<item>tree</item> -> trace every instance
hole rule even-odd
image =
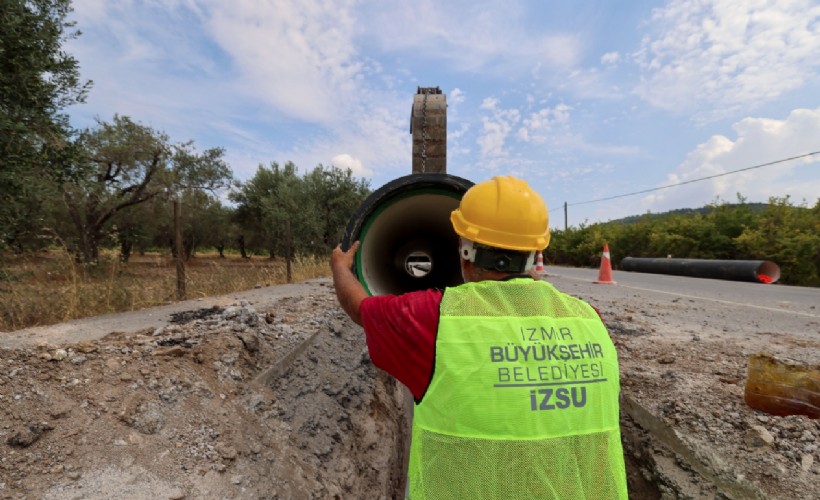
[[[322,246],[314,248],[331,249],[341,241],[347,222],[357,208],[371,192],[367,180],[353,178],[351,169],[343,170],[335,166],[325,167],[320,164],[305,176],[308,197],[312,200],[315,205],[318,219],[322,223],[321,234],[321,240],[315,243]]]
[[[67,116],[63,111],[66,107],[83,101],[91,85],[90,81],[80,81],[78,61],[62,50],[62,43],[80,35],[66,19],[71,10],[70,0],[4,0],[0,17],[0,200],[0,245],[10,245],[21,251],[34,240],[45,220],[48,204],[57,191],[55,181],[66,174],[65,167],[75,151],[70,140],[71,131]]]
[[[317,238],[320,226],[314,209],[314,205],[308,197],[304,182],[297,175],[298,169],[292,162],[287,162],[282,169],[275,165],[273,169],[274,189],[263,201],[262,206],[263,221],[271,237],[271,258],[275,252],[286,257],[289,261],[297,251],[304,251],[309,242]]]
[[[756,225],[748,228],[737,238],[738,245],[744,253],[759,259],[771,260],[778,264],[782,272],[781,283],[809,286],[820,286],[820,198],[812,208],[807,207],[805,201],[801,206],[794,207],[788,195],[784,197],[771,197],[767,207],[760,215]]]
[[[112,228],[116,236],[117,243],[120,249],[119,259],[123,262],[128,262],[134,250],[142,255],[150,246],[168,246],[172,228],[172,221],[167,201],[159,197],[155,197],[150,200],[130,207],[126,210],[119,211],[112,219]]]
[[[717,231],[724,239],[724,251],[721,258],[728,259],[733,259],[744,258],[739,252],[737,242],[737,238],[748,228],[754,226],[756,217],[754,212],[741,194],[737,192],[737,204],[724,203],[712,205],[713,210],[707,215],[713,220]]]
[[[238,226],[232,222],[233,212],[230,208],[225,206],[217,198],[211,197],[197,212],[197,222],[191,230],[200,232],[198,239],[199,244],[206,246],[213,246],[218,251],[220,258],[225,258],[224,250],[231,244],[236,241],[238,233]]]
[[[220,203],[219,198],[205,190],[196,190],[191,189],[183,191],[179,199],[182,206],[181,217],[183,247],[184,253],[183,258],[188,259],[195,256],[197,247],[210,246],[217,248],[221,257],[224,257],[224,249],[231,240],[235,238],[235,230],[230,221],[230,212]],[[162,240],[166,245],[173,240],[174,222],[169,211],[165,210],[161,218],[164,222],[161,226],[164,231],[162,239],[157,233],[157,241]],[[171,248],[173,255],[175,251],[172,243]]]
[[[267,248],[272,259],[274,252],[274,238],[272,232],[266,226],[264,207],[265,200],[275,194],[278,176],[273,172],[279,169],[278,163],[273,162],[269,168],[259,164],[256,174],[245,183],[237,183],[234,190],[229,194],[229,199],[236,204],[235,219],[243,231],[237,238],[240,243],[240,250],[244,250],[246,246],[253,248]],[[247,256],[243,252],[243,257]]]
[[[354,179],[351,171],[319,165],[303,177],[299,177],[297,168],[291,161],[281,167],[273,161],[269,168],[260,165],[255,176],[245,183],[238,184],[237,190],[231,193],[230,198],[236,205],[237,220],[247,234],[247,241],[252,246],[263,245],[269,252],[272,258],[274,254],[285,255],[287,243],[287,231],[289,226],[292,252],[314,254],[326,252],[338,243],[349,217],[370,192],[367,181]]]
[[[200,154],[195,151],[191,143],[172,144],[166,135],[125,117],[115,115],[112,123],[98,122],[98,128],[84,131],[78,140],[81,153],[63,184],[63,196],[67,213],[74,230],[65,238],[72,243],[79,261],[90,263],[97,261],[101,238],[110,227],[115,216],[125,210],[160,196],[178,195],[185,190],[214,190],[227,185],[231,178],[230,169],[222,159],[223,151],[219,148],[210,149]]]
[[[320,229],[318,218],[315,212],[314,205],[307,195],[304,181],[298,175],[298,169],[291,161],[282,166],[273,161],[269,168],[260,165],[254,177],[244,184],[238,184],[238,190],[229,195],[237,205],[236,215],[239,223],[245,231],[245,242],[253,248],[266,248],[271,259],[276,255],[286,255],[288,244],[288,230],[290,229],[291,249],[298,251],[305,250],[306,242],[317,239]]]

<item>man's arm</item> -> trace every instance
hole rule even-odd
[[[346,252],[342,251],[341,245],[337,246],[332,252],[330,264],[336,295],[341,307],[356,324],[362,325],[359,309],[361,302],[369,296],[363,285],[358,280],[352,272],[352,267],[356,253],[360,245],[360,241],[356,241]]]

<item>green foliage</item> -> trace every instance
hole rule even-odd
[[[569,228],[564,231],[552,231],[551,241],[544,258],[550,263],[561,265],[594,266],[600,258],[602,243],[608,239],[603,233],[605,228],[601,225],[583,226],[579,228]]]
[[[320,250],[332,248],[337,244],[341,242],[345,227],[349,219],[358,207],[370,193],[369,184],[366,180],[353,178],[351,169],[344,170],[334,167],[326,167],[320,164],[304,176],[304,180],[307,190],[306,194],[314,207],[316,217],[322,221],[319,235],[320,239],[316,241],[316,249]]]
[[[184,223],[183,230],[186,251],[188,256],[192,256],[197,248],[208,247],[215,247],[223,258],[225,248],[232,246],[239,232],[239,227],[232,220],[232,210],[222,204],[218,198],[203,191],[191,191],[182,201]]]
[[[296,176],[296,166],[289,162],[283,170],[274,161],[269,169],[260,164],[254,177],[244,183],[236,183],[236,189],[229,194],[229,199],[236,204],[235,219],[241,229],[241,234],[246,245],[252,248],[259,248],[266,249],[273,258],[275,253],[274,249],[277,237],[281,228],[275,227],[270,229],[267,218],[268,214],[265,208],[268,199],[276,196],[280,189],[279,185],[283,177]]]
[[[348,219],[370,192],[367,181],[354,179],[351,171],[319,165],[300,178],[296,165],[290,162],[281,167],[273,161],[269,168],[260,165],[254,177],[244,183],[239,183],[236,190],[230,194],[230,199],[236,204],[235,217],[249,246],[267,250],[271,257],[286,254],[289,237],[293,253],[318,254],[325,253],[339,242]]]
[[[820,199],[811,209],[804,204],[795,207],[787,197],[770,199],[767,205],[746,203],[740,195],[737,204],[716,203],[699,210],[676,211],[663,214],[651,214],[605,223],[553,231],[551,243],[544,256],[552,264],[595,267],[599,265],[603,245],[608,242],[614,266],[625,256],[642,257],[662,257],[671,256],[677,258],[771,260],[781,268],[780,283],[807,286],[820,286]]]
[[[69,223],[58,225],[58,232],[81,262],[96,262],[99,255],[99,246],[106,234],[119,217],[119,240],[123,250],[123,256],[127,258],[129,241],[139,235],[138,214],[131,216],[123,213],[156,198],[167,199],[187,193],[205,190],[211,191],[227,185],[231,178],[231,171],[222,159],[223,150],[216,148],[198,154],[190,143],[173,144],[165,134],[133,121],[127,117],[115,115],[111,123],[99,122],[96,128],[83,131],[76,142],[81,153],[61,186],[65,210],[60,214]]]
[[[75,152],[70,143],[71,130],[63,110],[68,106],[84,101],[91,82],[81,82],[77,60],[62,50],[62,43],[79,35],[73,28],[74,24],[65,20],[71,11],[70,0],[3,0],[0,16],[0,200],[0,249],[7,245],[18,252],[43,246],[42,228],[50,224],[47,214],[49,202],[58,191],[55,179],[64,176],[66,163]]]
[[[737,239],[741,251],[747,254],[763,254],[780,266],[783,278],[795,284],[814,286],[820,286],[820,199],[811,210],[804,204],[795,209],[787,198],[771,198],[767,209],[761,215],[755,226],[742,233]]]

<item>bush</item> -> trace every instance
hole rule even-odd
[[[771,260],[781,267],[780,283],[805,286],[820,286],[820,200],[810,209],[805,203],[795,207],[788,197],[770,199],[767,205],[748,205],[740,195],[736,204],[716,203],[698,210],[680,210],[664,214],[651,214],[605,223],[553,231],[550,245],[545,254],[545,260],[552,264],[596,268],[599,264],[603,245],[608,242],[614,266],[624,257],[665,257],[671,254],[674,258]]]

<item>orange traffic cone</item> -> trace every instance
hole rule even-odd
[[[598,279],[593,283],[604,284],[617,284],[612,278],[612,272],[611,267],[610,254],[608,244],[605,243],[602,256]]]
[[[538,275],[544,275],[545,271],[543,259],[543,255],[542,251],[537,253],[537,258],[536,262],[535,271]]]

